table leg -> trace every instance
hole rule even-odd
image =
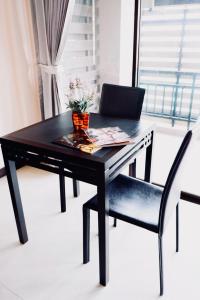
[[[129,176],[134,177],[136,177],[136,160],[135,158],[134,162],[129,165]]]
[[[59,174],[60,191],[60,196],[61,208],[61,212],[66,212],[66,201],[65,184],[65,176],[61,174]],[[73,179],[73,191],[74,197],[77,197],[81,194],[80,193],[79,181],[78,181],[75,179]]]
[[[73,179],[73,189],[74,197],[78,197],[80,194],[80,188],[79,181],[75,179]]]
[[[153,143],[153,137],[154,133],[152,132],[151,140],[151,144],[146,148],[146,156],[145,169],[145,173],[144,180],[148,182],[150,182],[151,170],[152,155]]]
[[[60,190],[60,196],[61,208],[61,212],[65,212],[66,210],[66,202],[65,187],[65,176],[61,174],[59,174]]]
[[[97,194],[99,206],[98,215],[99,240],[99,265],[100,283],[101,285],[106,286],[109,280],[109,217],[108,213],[109,209],[109,203],[106,194],[105,182],[103,183],[97,187]]]
[[[10,193],[14,212],[17,228],[20,242],[23,244],[27,242],[28,240],[27,232],[26,227],[21,199],[18,183],[16,169],[15,162],[7,159],[6,155],[4,150],[2,146],[2,151],[3,153],[5,166],[7,177]]]

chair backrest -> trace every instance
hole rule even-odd
[[[116,117],[126,118],[130,118],[135,120],[139,120],[140,118],[143,102],[144,98],[145,90],[141,88],[133,87],[122,86],[104,83],[102,87],[102,91],[101,96],[99,110],[100,114]]]
[[[179,202],[181,190],[181,180],[182,176],[184,173],[185,166],[187,165],[187,160],[188,158],[186,154],[186,149],[188,153],[188,146],[190,142],[192,136],[192,132],[190,129],[185,136],[177,154],[173,163],[166,181],[162,196],[159,217],[159,232],[162,236],[164,230],[171,215],[178,202]]]

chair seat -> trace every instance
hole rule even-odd
[[[158,233],[158,229],[159,213],[161,200],[163,189],[159,187],[143,181],[127,176],[120,174],[109,185],[107,190],[107,194],[109,201],[109,215],[116,218],[139,226],[147,229],[154,232]],[[97,196],[95,196],[84,204],[84,207],[97,211],[98,211],[98,205]]]

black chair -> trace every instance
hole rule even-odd
[[[145,89],[140,88],[136,87],[131,87],[104,83],[102,87],[102,91],[101,96],[99,107],[99,113],[105,115],[112,117],[125,118],[129,118],[135,120],[139,120],[141,115],[142,107],[145,93]],[[129,175],[136,178],[136,158],[134,162],[129,165]],[[116,227],[117,222],[114,218],[114,226]]]
[[[100,100],[99,110],[100,114],[116,117],[124,118],[128,118],[136,120],[140,119],[141,112],[144,98],[145,90],[141,88],[135,87],[130,87],[110,84],[104,83],[102,87],[101,99]]]
[[[180,176],[183,171],[184,162],[186,158],[184,155],[191,139],[192,135],[192,131],[188,131],[177,154],[168,176],[164,188],[124,175],[119,175],[109,184],[107,192],[109,203],[109,216],[116,218],[143,228],[155,233],[158,235],[159,255],[160,288],[160,295],[163,295],[163,265],[162,242],[162,237],[166,227],[169,218],[176,206],[176,253],[179,249],[179,229],[178,225],[179,219],[179,209],[178,204],[180,196],[180,188],[178,184],[179,182]],[[89,249],[90,227],[90,209],[98,212],[98,204],[97,197],[95,196],[83,205],[83,263],[87,263],[89,260]]]
[[[99,114],[106,115],[111,117],[128,118],[135,120],[139,120],[141,115],[142,107],[145,93],[145,89],[140,88],[136,87],[130,87],[104,83],[102,87],[102,91],[101,96],[99,107]],[[129,175],[136,177],[136,159],[129,167]]]

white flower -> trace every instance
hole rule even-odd
[[[70,81],[69,85],[69,89],[72,90],[74,90],[76,88],[76,84],[72,81]]]
[[[67,104],[66,102],[67,108],[73,109],[71,110],[76,111],[80,111],[78,112],[88,111],[89,107],[91,107],[93,100],[94,102],[95,97],[95,93],[90,87],[90,89],[85,85],[83,84],[79,78],[74,79],[76,80],[71,80],[69,83],[67,96],[68,102]]]
[[[82,88],[82,84],[80,78],[76,78],[76,87],[78,88]]]

